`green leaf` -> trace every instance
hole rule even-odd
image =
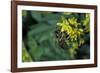
[[[35,19],[40,22],[41,20],[42,22],[42,17],[40,12],[32,11],[31,14],[33,19]]]
[[[23,51],[22,54],[22,62],[32,62],[32,59],[30,55],[24,46],[23,44],[22,51]]]

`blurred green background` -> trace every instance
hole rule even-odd
[[[24,62],[41,61],[48,61],[65,60],[72,60],[85,59],[89,59],[90,57],[90,14],[88,13],[81,13],[63,12],[57,12],[39,11],[33,11],[23,10],[22,13],[22,37],[23,39],[22,44],[23,42],[22,51],[22,61]]]

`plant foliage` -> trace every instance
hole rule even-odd
[[[47,61],[64,60],[68,60],[85,59],[89,59],[90,57],[90,14],[88,13],[80,13],[62,12],[57,12],[39,11],[33,11],[23,10],[22,13],[22,21],[23,26],[22,30],[23,36],[22,35],[23,40],[22,42],[24,46],[21,48],[23,48],[22,53],[23,54],[22,56],[23,62],[40,61]]]

